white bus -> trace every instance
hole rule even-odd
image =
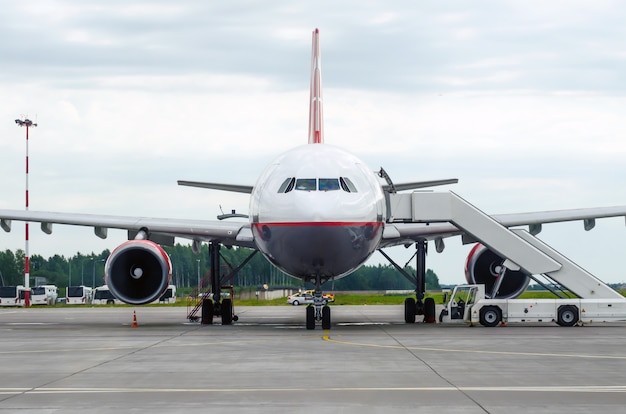
[[[176,301],[176,286],[174,285],[168,285],[168,287],[166,290],[156,303],[175,303]]]
[[[30,296],[31,305],[55,305],[58,297],[58,290],[57,286],[53,285],[40,285],[42,286],[37,286],[31,289],[31,298]]]
[[[93,297],[92,304],[95,305],[123,304],[123,302],[113,296],[109,289],[107,285],[103,285],[95,288],[93,292]]]
[[[0,287],[0,306],[25,306],[25,291],[30,290],[21,285],[15,286],[4,286]]]
[[[66,294],[66,304],[90,304],[92,301],[92,288],[83,286],[71,286],[67,287]]]

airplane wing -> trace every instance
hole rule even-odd
[[[543,224],[572,221],[582,221],[586,230],[590,230],[594,227],[596,219],[614,217],[626,217],[626,206],[589,208],[533,212],[491,215],[491,217],[506,227],[530,226],[530,233],[537,235],[540,231]],[[463,235],[463,231],[450,223],[393,223],[386,224],[381,247],[387,247],[411,243],[418,240],[436,240],[454,236]]]
[[[130,235],[143,230],[149,234],[151,240],[158,240],[162,244],[170,244],[162,242],[167,238],[179,237],[199,241],[216,241],[226,245],[256,248],[249,225],[248,221],[218,221],[164,218],[153,218],[69,213],[11,210],[0,210],[0,225],[4,231],[11,231],[11,220],[34,222],[41,222],[41,230],[48,234],[52,233],[52,224],[60,224],[93,227],[96,235],[102,238],[106,238],[107,228],[128,230]]]
[[[0,210],[0,226],[7,232],[11,230],[11,220],[39,222],[43,231],[49,235],[52,231],[52,224],[60,224],[93,227],[96,235],[106,239],[106,230],[110,228],[128,230],[130,235],[143,229],[148,230],[152,240],[158,237],[177,237],[201,241],[217,241],[226,245],[256,248],[248,221],[223,221],[137,217],[68,213],[13,210]],[[596,219],[614,217],[626,217],[626,206],[608,207],[561,210],[492,215],[491,217],[506,227],[529,226],[532,234],[537,234],[541,229],[542,224],[570,221],[583,221],[585,230],[592,230]],[[419,240],[433,240],[462,235],[463,231],[450,223],[387,223],[385,227],[381,247],[388,247],[410,243]]]
[[[245,193],[249,194],[252,193],[253,186],[247,185],[240,185],[219,183],[205,182],[194,181],[178,180],[177,185],[203,188],[221,190],[225,191]]]

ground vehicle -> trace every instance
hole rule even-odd
[[[168,287],[161,297],[159,298],[158,303],[175,303],[176,301],[176,286],[174,285],[168,285]]]
[[[334,302],[335,298],[335,295],[332,293],[322,293],[322,297],[326,299],[328,303],[329,302]],[[314,290],[308,290],[304,292],[312,295],[314,294]]]
[[[515,322],[554,322],[561,326],[572,326],[585,323],[600,322],[622,321],[626,320],[626,299],[592,299],[570,298],[540,299],[489,299],[485,297],[485,285],[460,285],[455,287],[439,317],[440,322],[464,321],[472,325],[478,323],[487,327],[493,327],[502,323]]]
[[[15,286],[4,286],[0,287],[0,306],[25,306],[24,296],[25,291],[30,290],[21,285]]]
[[[55,305],[58,297],[58,290],[57,286],[53,285],[40,285],[32,288],[30,297],[31,305]]]
[[[97,287],[93,290],[93,294],[92,305],[103,305],[118,304],[122,304],[123,302],[113,296],[109,289],[107,285]]]
[[[301,304],[314,304],[314,296],[310,292],[312,291],[306,291],[304,292],[299,292],[292,295],[289,295],[287,299],[287,303],[297,306]],[[324,304],[326,304],[329,300],[324,296]],[[334,296],[333,299],[334,301]]]
[[[92,302],[93,294],[93,288],[84,286],[80,286],[70,286],[67,288],[66,299],[66,304],[89,304]]]

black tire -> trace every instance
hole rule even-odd
[[[331,310],[329,306],[324,306],[322,309],[322,329],[327,330],[331,328]]]
[[[439,315],[439,322],[442,323],[443,323],[443,319],[446,314],[447,316],[447,311],[444,307]]]
[[[298,306],[300,304],[298,300],[294,300],[292,303],[293,306]]]
[[[202,301],[201,318],[201,324],[212,324],[213,322],[213,317],[214,311],[213,304],[212,300],[208,299],[203,299]]]
[[[570,327],[575,325],[579,320],[579,313],[578,308],[574,305],[563,305],[558,308],[557,315],[557,324],[561,326]]]
[[[434,299],[429,297],[424,300],[424,322],[427,323],[435,323],[436,321],[436,307]]]
[[[405,320],[406,323],[415,323],[416,317],[416,303],[415,299],[411,298],[406,298],[404,302],[404,306]]]
[[[223,299],[221,307],[221,311],[222,325],[231,325],[233,320],[232,313],[232,300],[230,299]]]
[[[307,330],[311,330],[315,329],[315,308],[311,305],[310,305],[306,307],[306,328]]]
[[[486,327],[494,327],[498,325],[502,320],[502,312],[500,308],[496,306],[486,306],[482,308],[481,307],[479,315],[479,320],[480,324]]]

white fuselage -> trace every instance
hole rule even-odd
[[[305,279],[319,277],[323,280],[344,276],[362,265],[378,247],[382,236],[385,203],[382,189],[374,174],[361,160],[344,150],[327,144],[308,144],[293,149],[276,158],[259,178],[253,190],[250,205],[250,215],[251,227],[259,250],[275,265],[288,274]]]

